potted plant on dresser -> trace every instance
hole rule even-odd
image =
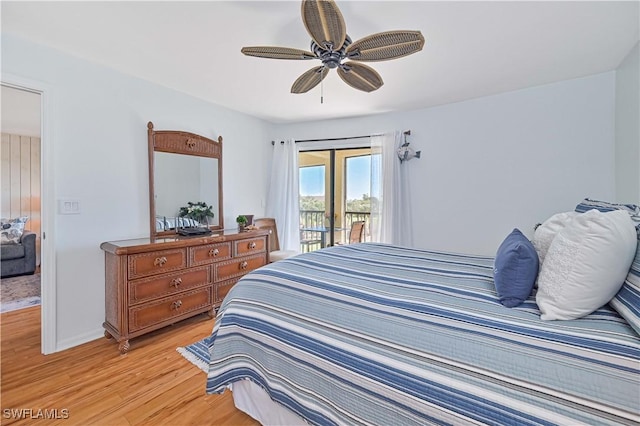
[[[246,216],[244,215],[239,215],[238,217],[237,215],[236,221],[238,225],[238,230],[239,232],[243,232],[245,229],[248,221]]]

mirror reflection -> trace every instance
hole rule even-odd
[[[218,159],[214,158],[155,151],[154,156],[154,192],[156,232],[169,231],[186,227],[203,227],[218,226],[220,222],[218,215],[219,209],[218,203],[220,199],[218,192]]]

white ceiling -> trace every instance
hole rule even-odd
[[[320,85],[306,94],[290,94],[290,86],[303,71],[320,64],[318,60],[290,61],[246,57],[240,53],[241,46],[276,45],[309,50],[310,38],[301,22],[299,1],[99,2],[1,2],[2,31],[46,45],[112,68],[275,123],[355,116],[428,107],[614,70],[639,39],[639,1],[559,2],[352,1],[338,0],[349,34],[354,41],[372,33],[389,30],[420,30],[427,40],[423,51],[397,60],[369,64],[379,72],[386,84],[373,93],[361,92],[346,86],[333,70],[324,83],[324,103],[320,105]]]

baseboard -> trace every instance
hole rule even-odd
[[[100,329],[93,330],[71,338],[61,340],[57,342],[56,347],[56,352],[58,352],[75,347],[80,345],[100,338],[104,338],[104,328],[98,328]]]

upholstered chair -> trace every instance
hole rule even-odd
[[[300,253],[300,252],[293,250],[281,250],[280,248],[276,222],[274,218],[259,218],[254,220],[254,225],[259,229],[268,229],[270,234],[269,237],[269,254],[270,262],[281,260],[294,256]]]

